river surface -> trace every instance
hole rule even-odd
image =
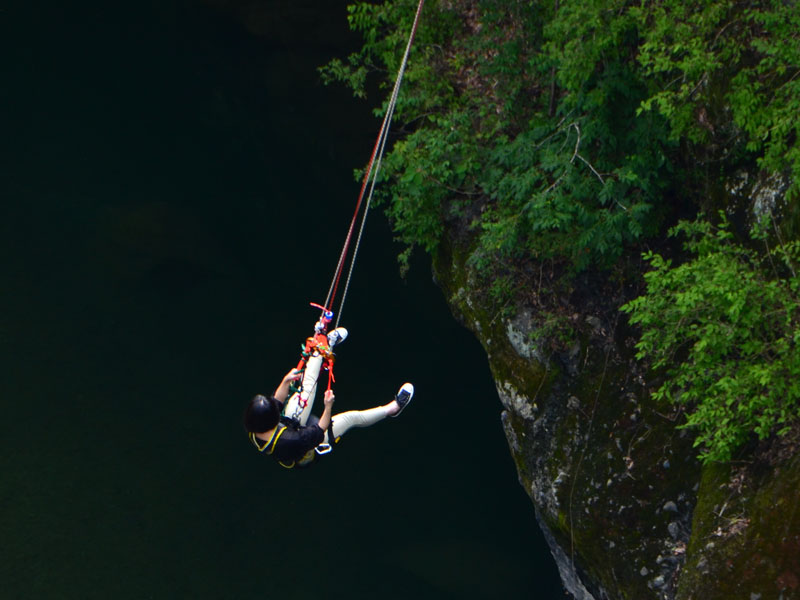
[[[368,102],[354,100],[346,90],[321,86],[315,67],[354,48],[342,2],[233,3],[161,2],[17,2],[0,7],[0,44],[3,79],[0,89],[0,350],[4,366],[0,380],[0,597],[12,599],[398,598],[564,598],[556,570],[508,453],[499,418],[501,409],[481,346],[451,318],[425,257],[418,258],[406,280],[399,277],[389,225],[377,210],[371,216],[342,321],[352,333],[338,351],[336,410],[365,408],[388,401],[402,382],[413,381],[418,393],[402,417],[349,433],[335,453],[309,471],[291,473],[254,451],[242,432],[241,411],[254,392],[270,392],[293,364],[317,314],[307,303],[324,299],[359,189],[352,170],[366,163],[378,126]]]

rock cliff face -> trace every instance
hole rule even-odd
[[[645,372],[632,356],[633,337],[617,307],[638,293],[625,282],[638,277],[605,278],[585,276],[565,295],[548,291],[546,267],[531,268],[530,281],[520,283],[525,290],[516,306],[495,306],[467,262],[473,248],[462,223],[451,223],[449,235],[434,260],[434,274],[456,317],[478,337],[485,348],[503,407],[502,422],[521,484],[530,497],[539,523],[550,546],[566,589],[577,599],[632,599],[799,598],[800,554],[800,457],[792,457],[795,445],[786,439],[779,450],[755,451],[751,462],[734,466],[700,467],[689,433],[676,428],[682,415],[661,411],[648,398],[658,376]],[[538,308],[546,303],[563,318],[542,322]]]

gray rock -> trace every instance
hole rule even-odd
[[[672,538],[677,540],[680,532],[680,528],[678,522],[672,521],[674,522],[669,523],[668,527],[668,531]]]
[[[664,511],[677,513],[678,509],[676,503],[672,501],[669,501],[664,504],[663,509]]]
[[[547,542],[560,574],[562,582],[566,590],[572,595],[575,600],[596,600],[594,596],[587,590],[575,568],[574,564],[570,557],[565,553],[562,547],[558,545],[550,530],[542,519],[537,510],[536,515],[544,537]],[[607,593],[600,587],[600,598],[608,598]]]

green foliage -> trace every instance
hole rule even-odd
[[[549,350],[562,352],[568,349],[577,342],[576,332],[568,317],[564,315],[552,312],[541,314],[543,319],[539,327],[530,333],[530,343],[537,344],[546,343]]]
[[[655,400],[679,404],[687,409],[687,426],[697,431],[696,446],[702,447],[701,459],[707,462],[729,460],[733,452],[754,434],[760,439],[784,432],[800,415],[800,281],[794,267],[800,254],[798,242],[768,250],[765,258],[737,243],[724,223],[715,229],[708,221],[682,222],[671,231],[671,235],[684,234],[688,237],[684,247],[696,257],[678,266],[652,252],[644,254],[653,269],[645,275],[647,293],[623,306],[622,310],[630,314],[630,321],[641,326],[643,335],[637,345],[638,358],[651,360],[653,368],[664,370],[666,380],[653,395]],[[755,235],[766,244],[764,232],[757,228]]]
[[[552,103],[552,115],[543,101],[519,134],[500,139],[488,154],[488,169],[478,184],[493,201],[481,218],[482,244],[476,262],[485,267],[492,255],[510,256],[521,251],[539,258],[567,257],[579,270],[590,265],[607,265],[614,262],[628,245],[658,230],[661,212],[657,207],[666,189],[671,167],[665,121],[656,115],[635,115],[647,92],[627,45],[635,36],[631,21],[619,1],[597,0],[587,3],[562,5],[555,14],[536,13],[537,20],[546,17],[541,32],[541,42],[528,58],[532,73],[538,73],[538,86],[548,84],[557,94],[546,99]]]
[[[631,10],[644,39],[640,47],[639,59],[647,75],[651,77],[654,92],[642,105],[643,110],[657,110],[669,119],[674,139],[683,136],[696,143],[724,144],[728,151],[737,145],[754,154],[760,166],[770,172],[791,171],[795,181],[789,191],[790,198],[800,189],[796,180],[800,173],[799,122],[800,106],[800,12],[795,1],[769,0],[738,4],[729,0],[704,0],[700,2],[684,2],[680,0],[662,0],[658,2],[644,4]]]
[[[397,107],[396,120],[405,124],[404,139],[391,147],[385,165],[387,210],[402,241],[434,253],[446,219],[473,215],[469,224],[479,236],[473,263],[487,272],[511,259],[529,257],[567,259],[578,269],[609,265],[638,241],[656,234],[675,203],[665,199],[681,191],[701,147],[719,160],[746,157],[772,172],[800,172],[799,120],[800,108],[800,14],[794,1],[766,0],[743,4],[727,0],[632,2],[628,0],[589,0],[579,3],[476,1],[461,3],[431,0],[426,3]],[[363,97],[368,76],[377,74],[385,92],[393,82],[417,5],[416,0],[388,0],[381,4],[357,3],[348,8],[350,25],[364,36],[364,46],[345,60],[335,59],[320,70],[325,81],[342,81]]]
[[[443,228],[442,223],[445,213],[442,202],[454,193],[458,193],[479,166],[475,160],[476,149],[472,142],[475,117],[455,93],[452,83],[440,71],[459,60],[457,56],[442,58],[442,42],[455,36],[461,26],[454,12],[429,2],[415,41],[414,50],[396,107],[395,120],[411,124],[408,136],[394,144],[384,159],[381,178],[391,182],[390,193],[382,187],[378,189],[377,199],[384,202],[391,198],[386,210],[393,222],[399,239],[408,245],[400,260],[406,266],[410,252],[416,245],[431,253],[436,249]],[[391,85],[403,54],[417,5],[416,0],[399,0],[378,5],[359,3],[348,8],[351,27],[364,35],[365,43],[361,51],[350,56],[347,64],[335,59],[321,69],[325,81],[338,80],[350,85],[357,95],[362,95],[367,72],[381,72],[384,89]]]
[[[657,231],[663,211],[656,207],[669,183],[671,147],[664,118],[652,113],[636,116],[636,110],[649,93],[628,44],[637,36],[620,0],[595,0],[587,17],[586,7],[567,4],[554,13],[553,3],[510,3],[499,0],[481,0],[464,14],[455,3],[427,2],[395,117],[407,122],[408,135],[393,146],[384,164],[384,177],[390,184],[387,209],[401,241],[435,252],[445,219],[469,213],[475,215],[469,224],[479,235],[473,263],[486,272],[512,258],[528,256],[567,259],[577,268],[613,263],[628,244]],[[361,95],[367,73],[379,69],[391,76],[402,53],[416,1],[398,0],[378,5],[357,4],[349,9],[351,25],[364,34],[365,46],[345,63],[336,59],[322,70],[326,80],[344,81]],[[480,210],[459,211],[467,204]]]

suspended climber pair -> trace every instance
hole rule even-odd
[[[314,334],[306,340],[298,366],[286,374],[271,397],[255,395],[245,410],[244,425],[250,439],[259,452],[274,456],[282,466],[289,468],[310,466],[321,456],[326,455],[350,428],[370,426],[390,416],[395,417],[403,411],[414,395],[414,386],[409,383],[403,384],[392,401],[384,405],[365,410],[347,412],[331,415],[335,397],[332,389],[334,356],[333,348],[345,340],[348,334],[346,329],[338,326],[379,171],[389,129],[410,50],[417,28],[424,0],[420,0],[382,125],[363,179],[356,207],[324,306],[311,304],[323,311],[314,328]],[[328,327],[334,315],[327,307],[333,306],[368,183],[369,190],[338,313],[337,325],[329,332]],[[322,369],[328,370],[328,386],[323,396],[324,410],[319,418],[311,414],[316,394],[319,376]]]

